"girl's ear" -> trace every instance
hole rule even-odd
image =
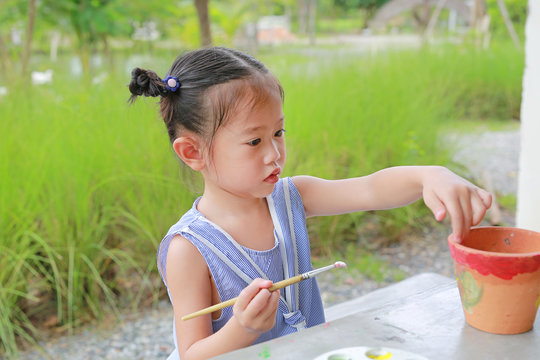
[[[199,139],[193,136],[182,136],[175,139],[173,143],[173,148],[176,153],[186,165],[196,171],[201,171],[205,167],[205,163],[201,145]]]

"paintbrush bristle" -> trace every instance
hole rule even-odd
[[[346,268],[347,266],[347,264],[345,262],[341,261],[337,261],[336,263],[335,261],[334,267],[337,268]]]

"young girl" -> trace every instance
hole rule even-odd
[[[239,51],[225,48],[209,48],[189,52],[177,58],[163,80],[150,70],[133,69],[130,87],[132,101],[139,95],[160,97],[160,108],[174,151],[186,165],[203,175],[204,191],[191,208],[169,231],[162,241],[158,253],[158,268],[167,287],[174,311],[175,352],[168,359],[203,359],[304,329],[324,322],[323,306],[315,279],[306,280],[276,292],[267,291],[272,283],[311,270],[310,251],[305,222],[308,217],[404,206],[422,197],[439,222],[449,213],[454,236],[461,238],[466,235],[470,227],[480,222],[491,203],[491,195],[444,168],[436,166],[413,166],[388,168],[364,177],[339,180],[325,180],[308,176],[280,178],[286,159],[284,114],[282,110],[283,90],[279,82],[261,62]],[[182,316],[236,296],[240,296],[234,307],[186,321],[181,320]]]

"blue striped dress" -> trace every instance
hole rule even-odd
[[[240,245],[227,233],[216,224],[207,219],[196,208],[200,198],[196,200],[191,209],[174,225],[170,229],[162,241],[158,251],[158,267],[165,285],[167,277],[166,270],[167,252],[172,238],[179,234],[193,243],[205,259],[216,285],[221,301],[236,297],[254,278],[268,279],[276,282],[312,270],[309,241],[307,233],[304,208],[299,192],[290,178],[279,179],[272,193],[266,198],[274,226],[275,245],[272,249],[264,251],[256,251]],[[312,278],[282,289],[274,328],[260,335],[255,343],[261,342],[298,331],[324,322],[324,312],[317,282]],[[220,318],[212,321],[213,332],[220,330],[233,315],[232,307],[223,308]],[[180,359],[176,349],[168,359]],[[177,350],[176,334],[174,334],[175,345]]]

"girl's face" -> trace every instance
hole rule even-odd
[[[247,198],[253,197],[261,198],[270,194],[279,178],[285,163],[286,155],[284,136],[284,117],[282,109],[282,103],[280,95],[276,92],[268,94],[262,102],[252,105],[247,99],[239,106],[226,123],[217,130],[214,138],[211,156],[207,157],[207,165],[202,172],[205,179],[206,186],[213,186],[240,197]]]

